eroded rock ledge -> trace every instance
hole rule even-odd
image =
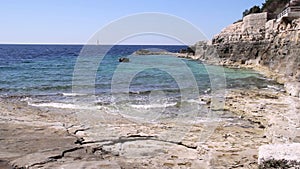
[[[268,16],[267,13],[262,13],[258,14],[249,15],[243,18],[243,21],[235,23],[227,27],[219,34],[214,37],[211,42],[199,42],[195,44],[196,52],[195,56],[186,56],[194,59],[198,59],[228,66],[238,66],[251,67],[263,72],[268,76],[274,78],[280,83],[284,84],[288,93],[293,96],[300,97],[300,35],[300,19],[294,19],[268,20]]]
[[[260,13],[258,14],[252,14],[244,17],[242,21],[233,24],[227,27],[219,34],[214,37],[211,42],[201,41],[194,45],[195,50],[195,55],[180,55],[184,57],[201,60],[205,62],[222,65],[230,67],[243,67],[256,69],[271,78],[284,85],[287,96],[282,96],[275,100],[271,99],[256,101],[252,99],[253,95],[249,97],[247,92],[242,95],[236,106],[234,101],[230,107],[234,106],[237,109],[229,109],[232,111],[247,117],[255,112],[257,119],[253,121],[266,128],[266,136],[271,139],[269,143],[265,142],[259,150],[259,168],[300,168],[300,162],[296,159],[300,159],[299,153],[294,151],[300,148],[299,142],[300,142],[299,123],[300,115],[299,106],[296,106],[299,101],[300,93],[300,19],[283,18],[279,20],[268,20],[268,13]],[[235,111],[240,109],[240,105],[244,105],[244,111]],[[261,106],[258,110],[253,110],[256,106]],[[267,117],[262,119],[258,117]]]

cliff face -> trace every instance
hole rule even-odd
[[[258,14],[254,14],[244,17],[242,22],[238,22],[231,25],[226,28],[219,34],[214,37],[211,43],[200,42],[196,44],[196,55],[193,59],[214,60],[223,65],[232,65],[236,64],[241,65],[250,66],[262,69],[268,70],[269,74],[275,78],[279,83],[284,83],[288,93],[293,96],[300,97],[300,37],[300,19],[283,19],[278,21],[272,20],[267,21],[267,13],[262,13]],[[217,60],[216,58],[221,58]]]

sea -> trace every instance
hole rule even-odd
[[[22,100],[35,107],[51,107],[65,109],[87,109],[104,110],[110,113],[116,113],[124,111],[129,112],[135,112],[133,115],[146,112],[150,110],[162,113],[174,115],[189,111],[185,107],[197,106],[197,110],[201,111],[201,105],[207,104],[201,98],[216,94],[225,95],[227,90],[234,89],[244,89],[281,88],[275,82],[252,70],[242,69],[231,69],[220,66],[208,65],[200,61],[177,57],[168,53],[157,55],[137,55],[133,53],[139,50],[144,49],[157,52],[177,52],[188,46],[160,45],[127,45],[105,46],[63,45],[0,45],[0,94],[1,98],[12,98]],[[129,58],[129,62],[118,62],[121,57]]]

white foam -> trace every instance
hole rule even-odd
[[[199,123],[218,123],[224,120],[218,117],[210,117],[212,118],[206,117],[205,116],[200,118],[194,119],[194,121],[196,124]]]
[[[98,106],[92,106],[75,104],[65,103],[52,103],[54,102],[50,103],[32,103],[28,102],[28,105],[36,107],[51,107],[55,108],[70,109],[75,109],[92,110],[99,109],[102,107]]]
[[[267,88],[272,89],[278,91],[285,91],[283,89],[277,86],[267,85]]]
[[[63,96],[83,96],[88,94],[78,93],[62,93]]]
[[[26,101],[24,102],[29,101],[33,100],[29,97],[24,97],[26,98],[22,98],[21,101]]]
[[[194,103],[204,105],[208,104],[206,102],[199,100],[195,100],[192,99],[185,101],[189,103]]]
[[[154,104],[140,105],[130,105],[132,108],[143,109],[159,108],[163,108],[175,106],[177,103],[168,103],[164,104]]]

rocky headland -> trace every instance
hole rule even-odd
[[[229,67],[246,68],[256,69],[267,77],[275,80],[279,83],[284,85],[285,91],[279,93],[275,97],[266,95],[266,99],[252,99],[258,97],[258,98],[265,97],[263,92],[251,91],[243,91],[232,98],[241,96],[236,102],[231,98],[226,102],[229,102],[228,109],[238,114],[242,113],[241,117],[253,116],[258,124],[263,124],[265,138],[269,138],[268,142],[261,142],[262,146],[259,149],[259,158],[260,168],[300,168],[300,154],[298,153],[300,149],[300,111],[299,107],[300,89],[300,19],[296,17],[290,18],[269,19],[268,13],[264,12],[262,13],[252,14],[245,16],[242,20],[232,24],[224,29],[209,42],[203,41],[199,42],[192,47],[195,48],[195,55],[181,54],[178,56],[200,60],[207,63],[222,65]],[[244,107],[241,111],[235,109],[240,109]]]
[[[195,55],[181,55],[181,57],[188,57],[226,66],[233,67],[242,67],[253,68],[276,80],[280,83],[284,84],[288,93],[293,96],[300,97],[300,44],[300,19],[287,19],[283,18],[279,20],[275,19],[268,20],[268,15],[265,11],[265,13],[252,14],[244,17],[243,20],[228,26],[217,35],[209,42],[202,41],[195,44]]]

